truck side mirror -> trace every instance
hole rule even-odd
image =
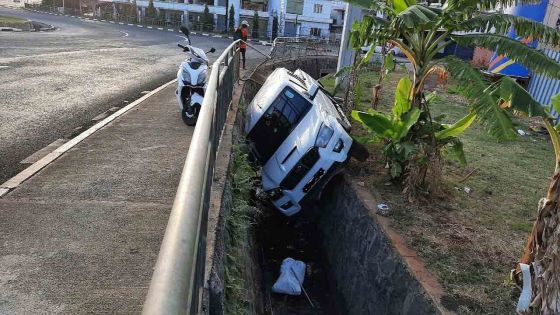
[[[317,83],[315,82],[313,82],[309,87],[307,91],[308,94],[310,99],[313,100],[317,94],[319,90],[319,87]]]

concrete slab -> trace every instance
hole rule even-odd
[[[90,314],[111,313],[128,314],[139,313],[147,290],[187,152],[193,129],[183,124],[177,108],[173,84],[169,86],[80,142],[0,199],[0,314]]]
[[[63,139],[57,139],[42,149],[34,153],[26,158],[19,163],[24,164],[32,164],[38,161],[59,147],[63,144],[67,142],[67,140]]]

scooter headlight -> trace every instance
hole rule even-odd
[[[320,129],[317,137],[315,142],[315,146],[323,148],[325,148],[328,144],[334,133],[334,130],[330,127],[324,124],[323,124]]]
[[[198,76],[197,85],[203,85],[206,81],[207,77],[206,72],[201,72]]]

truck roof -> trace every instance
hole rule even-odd
[[[302,93],[306,93],[306,87],[304,82],[298,82],[299,79],[295,76],[288,70],[284,68],[278,68],[273,72],[271,73],[259,91],[255,96],[253,100],[254,104],[261,108],[266,105],[272,102],[277,96],[284,87],[289,86],[298,92]]]

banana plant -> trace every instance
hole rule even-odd
[[[407,77],[403,77],[398,84],[395,93],[395,101],[393,105],[391,115],[371,109],[367,112],[361,111],[352,111],[352,118],[361,123],[370,133],[374,141],[378,140],[384,143],[383,153],[388,161],[391,176],[396,179],[401,178],[410,158],[422,158],[421,152],[423,149],[410,133],[411,129],[418,121],[422,113],[420,109],[412,106],[412,81]],[[470,126],[476,117],[476,113],[472,112],[453,124],[437,124],[438,131],[434,135],[435,145],[440,148],[445,148],[448,155],[466,165],[465,155],[463,149],[463,145],[458,136]]]
[[[458,84],[462,93],[469,102],[466,121],[471,123],[475,120],[482,124],[491,135],[502,140],[515,138],[516,134],[510,116],[495,91],[497,87],[504,90],[511,89],[508,93],[517,95],[519,86],[501,82],[491,83],[485,80],[480,72],[467,63],[452,57],[436,59],[438,52],[451,44],[486,48],[507,56],[511,60],[528,68],[534,72],[555,78],[560,78],[560,64],[540,51],[507,36],[508,31],[512,28],[519,37],[533,39],[544,45],[556,47],[560,46],[560,32],[556,29],[525,18],[498,12],[496,9],[517,4],[540,3],[535,0],[485,0],[481,1],[467,0],[448,0],[442,8],[434,8],[427,5],[418,3],[414,0],[387,0],[383,1],[363,0],[348,0],[348,2],[383,13],[384,18],[368,14],[353,29],[360,33],[353,36],[360,39],[364,46],[382,42],[389,43],[399,48],[409,61],[412,69],[410,98],[412,107],[420,109],[421,113],[417,122],[410,129],[411,139],[425,156],[419,159],[416,155],[410,158],[437,162],[432,164],[419,163],[409,160],[409,164],[414,164],[421,169],[409,173],[420,177],[406,182],[419,183],[426,183],[425,174],[433,173],[427,169],[441,167],[439,160],[443,148],[436,138],[436,133],[441,131],[440,125],[432,120],[430,113],[430,104],[425,96],[424,87],[429,76],[444,70],[448,71]],[[511,98],[511,103],[517,102],[518,98]]]

